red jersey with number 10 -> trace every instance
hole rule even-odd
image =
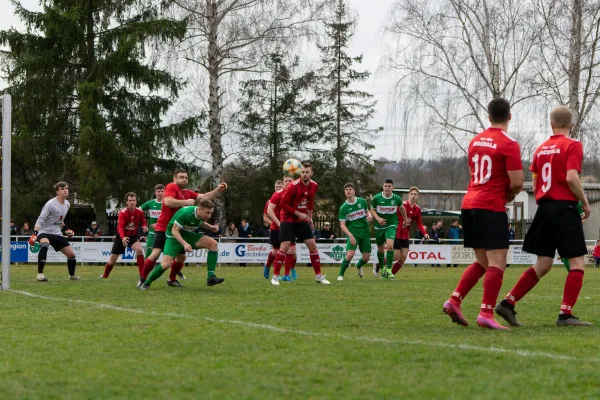
[[[120,237],[123,238],[127,236],[133,236],[138,234],[138,230],[140,226],[147,226],[146,220],[143,211],[139,208],[135,208],[132,212],[128,208],[124,208],[119,211],[118,216],[118,221],[117,230]]]
[[[277,217],[281,220],[281,200],[284,190],[282,189],[283,190],[275,191],[268,202],[267,203],[267,208],[269,204],[274,204],[275,206],[274,212]],[[270,226],[270,230],[280,230],[280,227],[274,222],[272,222]]]
[[[170,197],[176,200],[196,199],[199,193],[186,189],[182,189],[174,182],[173,182],[166,185],[163,198]],[[164,199],[161,208],[161,213],[155,227],[155,232],[166,232],[167,227],[171,219],[174,215],[181,207],[171,208],[166,205]]]
[[[296,211],[306,214],[309,210],[313,210],[314,206],[314,196],[318,189],[318,184],[311,180],[305,185],[301,179],[297,179],[288,185],[282,196],[280,203],[282,211],[281,212],[281,222],[301,222],[294,213]]]
[[[416,204],[411,208],[409,201],[405,201],[403,205],[406,212],[407,216],[411,221],[409,225],[405,227],[402,227],[404,219],[401,213],[398,208],[397,212],[399,223],[396,232],[396,238],[405,240],[409,239],[410,226],[415,223],[418,230],[424,235],[427,233],[426,228],[423,226],[421,208]]]
[[[583,151],[581,142],[562,135],[554,135],[537,148],[534,154],[530,169],[536,175],[535,182],[535,191],[536,201],[545,200],[559,200],[578,201],[577,197],[573,194],[567,182],[566,177],[568,170],[576,170],[580,174],[583,157]]]
[[[474,137],[470,143],[468,151],[468,156],[471,179],[462,203],[461,209],[482,209],[497,212],[505,212],[506,201],[509,193],[510,181],[507,171],[522,170],[522,163],[520,155],[520,149],[518,143],[501,129],[491,127]]]

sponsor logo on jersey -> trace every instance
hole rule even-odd
[[[149,216],[152,218],[159,218],[161,213],[161,210],[150,210],[149,212]]]
[[[397,209],[397,206],[384,206],[378,205],[376,209],[377,213],[382,214],[392,214],[396,213]]]
[[[346,215],[346,219],[352,221],[352,220],[356,220],[362,218],[366,216],[366,214],[365,210],[359,210],[350,213]]]
[[[125,230],[135,230],[136,228],[136,224],[133,222],[128,223],[125,227]]]

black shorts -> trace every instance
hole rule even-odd
[[[41,243],[40,240],[46,238],[44,239],[48,239],[50,244],[56,252],[57,252],[66,247],[70,246],[70,242],[64,237],[60,235],[56,235],[44,233],[42,233],[37,236],[37,241]]]
[[[270,234],[269,242],[273,248],[278,249],[280,248],[281,241],[280,238],[280,230],[272,230],[271,229]],[[291,244],[295,244],[295,239],[291,241]]]
[[[393,249],[395,250],[408,249],[409,247],[409,240],[407,239],[402,239],[396,238],[394,241]]]
[[[166,232],[155,231],[155,235],[152,249],[160,249],[162,253],[163,252],[166,241]],[[179,254],[186,254],[185,250],[181,250]]]
[[[111,254],[120,254],[118,255],[124,254],[125,250],[125,246],[123,246],[122,239],[119,234],[117,234],[114,240],[113,245],[111,250]],[[135,243],[139,241],[138,237],[137,235],[133,235],[131,236],[127,236],[129,237],[129,241],[128,246],[130,247]]]
[[[562,258],[573,258],[585,255],[587,252],[581,217],[577,210],[577,202],[571,201],[553,201],[549,200],[540,202],[532,223],[525,237],[523,245],[523,251],[540,256],[550,257],[554,258],[556,249]]]
[[[306,240],[314,238],[308,222],[281,222],[280,229],[280,242],[287,242],[285,241],[295,242],[295,238],[300,243]]]
[[[506,212],[498,212],[481,209],[461,209],[461,215],[464,237],[464,247],[476,249],[494,250],[499,249],[509,249],[508,228],[508,217]]]

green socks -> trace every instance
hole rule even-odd
[[[154,281],[162,276],[165,271],[160,264],[159,264],[154,267],[154,268],[150,273],[147,278],[145,282],[148,286],[149,285]]]
[[[344,276],[344,274],[347,268],[349,267],[350,261],[344,258],[344,259],[342,262],[341,268],[340,269],[339,276]]]
[[[393,265],[394,251],[392,250],[388,250],[386,254],[386,258],[387,268],[389,268],[391,270]]]
[[[368,262],[364,261],[362,257],[361,257],[359,261],[356,263],[356,267],[357,269],[360,268]]]
[[[377,251],[377,256],[380,268],[383,269],[385,267],[384,258],[385,254],[382,252]]]
[[[215,275],[216,265],[217,265],[218,253],[217,251],[208,251],[207,257],[207,261],[208,277],[206,278],[209,278],[214,275]]]

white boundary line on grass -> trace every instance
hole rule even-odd
[[[8,291],[13,293],[35,298],[47,300],[89,305],[100,308],[145,315],[180,318],[198,320],[223,324],[236,325],[282,333],[325,338],[330,338],[361,342],[392,344],[411,346],[415,346],[436,347],[469,351],[516,355],[522,357],[543,358],[552,360],[600,363],[600,358],[583,358],[574,356],[551,353],[533,351],[498,347],[486,347],[463,344],[458,344],[439,342],[395,340],[374,337],[354,336],[314,332],[292,329],[281,328],[276,326],[236,320],[226,320],[207,317],[189,315],[177,313],[166,313],[127,308],[113,305],[84,300],[60,298],[45,296],[29,292],[13,290],[9,289]]]

